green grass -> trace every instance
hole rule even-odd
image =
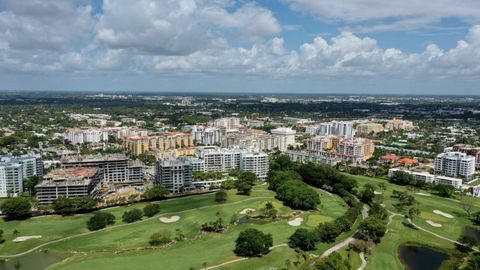
[[[406,225],[408,221],[402,216],[395,216],[389,227],[390,229],[386,236],[382,238],[382,242],[374,248],[368,260],[367,269],[405,269],[397,256],[397,251],[400,245],[408,243],[430,247],[449,253],[453,257],[458,253],[454,248],[452,243],[417,229],[413,229]],[[472,226],[472,223],[458,201],[433,195],[429,196],[418,195],[417,192],[428,193],[428,191],[422,190],[417,190],[413,191],[409,191],[419,203],[420,215],[414,219],[414,223],[423,228],[450,239],[455,240],[460,236],[464,226]],[[392,190],[404,191],[408,188],[391,184],[386,180],[373,178],[362,176],[352,176],[358,181],[360,186],[369,183],[377,185],[380,183],[385,183],[388,189],[384,191],[377,188],[376,190],[383,193],[385,207],[390,211],[397,212],[404,214],[405,210],[399,210],[395,206],[398,200],[391,198]],[[453,215],[453,219],[447,218],[432,212],[437,209]],[[443,225],[441,228],[436,228],[425,222],[430,220]],[[480,199],[475,204],[474,211],[480,211]]]
[[[285,247],[280,247],[273,250],[265,256],[261,258],[254,258],[220,267],[217,269],[226,270],[246,270],[244,269],[253,270],[270,270],[273,268],[281,269],[286,266],[286,260],[290,260],[290,262],[293,262],[296,254],[291,248]]]
[[[234,191],[229,192],[228,201],[224,204],[215,203],[213,194],[181,198],[158,202],[161,207],[161,213],[153,218],[124,226],[120,216],[127,210],[144,207],[145,203],[102,210],[114,214],[118,220],[114,226],[102,231],[51,244],[44,248],[56,252],[72,252],[76,254],[62,262],[50,267],[52,269],[110,269],[114,267],[142,269],[158,269],[159,265],[164,269],[187,269],[191,267],[201,268],[205,261],[210,266],[230,261],[237,258],[233,252],[235,240],[240,232],[247,228],[255,228],[273,235],[274,245],[286,243],[289,237],[298,227],[293,227],[287,224],[288,220],[283,219],[265,224],[240,224],[232,226],[224,233],[220,234],[211,233],[199,234],[200,224],[216,219],[217,213],[227,221],[235,214],[246,208],[260,209],[268,202],[272,202],[282,216],[294,211],[274,198],[275,193],[268,190],[266,185],[254,186],[251,196],[236,195]],[[64,237],[86,232],[85,223],[92,214],[65,217],[49,216],[20,221],[0,222],[7,238],[5,244],[0,246],[0,255],[12,254],[27,250],[39,244]],[[337,196],[318,190],[322,201],[319,210],[303,212],[304,223],[299,227],[312,228],[322,221],[319,217],[332,220],[342,215],[347,208],[343,201]],[[279,247],[263,258],[247,260],[238,263],[249,269],[263,269],[268,266],[281,266],[289,257],[293,262],[295,252],[287,247]],[[189,240],[165,248],[151,249],[147,243],[150,235],[163,229],[169,230],[174,234],[176,229],[182,230]],[[23,235],[43,235],[41,239],[12,244],[11,232],[16,228]],[[159,217],[177,215],[182,218],[176,223],[164,224],[159,221]],[[236,264],[227,265],[225,269],[236,269]],[[311,215],[310,222],[306,222]]]

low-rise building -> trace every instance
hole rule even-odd
[[[64,139],[69,141],[73,144],[80,144],[91,143],[93,144],[103,142],[108,142],[108,133],[106,130],[94,128],[87,128],[83,129],[77,128],[70,128],[63,134]]]
[[[72,198],[86,196],[95,197],[99,192],[103,175],[102,171],[96,168],[66,168],[64,169],[55,169],[49,172],[40,183],[35,186],[36,194],[36,198],[40,204],[50,204],[60,197]]]
[[[401,169],[402,168],[393,168],[388,171],[388,175],[390,178],[394,176],[395,172],[400,171],[410,174],[418,181],[422,181],[428,183],[435,184],[433,185],[440,184],[449,185],[459,189],[462,187],[463,179],[439,175],[434,175],[427,172],[419,172]]]
[[[98,168],[102,172],[104,184],[112,184],[116,186],[139,185],[144,185],[143,176],[143,166],[140,162],[131,160],[125,154],[109,154],[107,155],[93,155],[77,156],[65,157],[61,159],[61,168]]]

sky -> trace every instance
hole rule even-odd
[[[201,92],[383,94],[480,95],[480,0],[437,0],[433,1],[399,0],[144,0],[0,0],[0,90],[116,91]]]

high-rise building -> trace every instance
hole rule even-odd
[[[465,153],[470,156],[474,156],[476,161],[475,166],[476,170],[480,170],[480,147],[475,147],[471,145],[459,144],[452,146],[452,150],[460,152]]]
[[[23,178],[24,180],[23,173],[22,164],[18,162],[12,161],[13,160],[2,158],[4,159],[0,159],[0,197],[3,198],[11,196],[18,196],[23,190]]]
[[[228,117],[226,118],[215,119],[214,122],[214,126],[220,128],[225,128],[228,130],[237,128],[240,124],[240,119],[236,117]]]
[[[463,178],[467,180],[471,180],[475,172],[475,156],[469,156],[465,153],[457,152],[446,152],[438,155],[435,160],[435,173],[438,174],[454,177],[459,177]]]
[[[384,129],[383,125],[379,123],[363,123],[365,124],[361,124],[356,127],[357,132],[355,133],[358,135],[366,135],[375,134],[383,131]]]
[[[287,128],[283,127],[281,128],[273,129],[270,131],[272,135],[280,139],[279,147],[279,150],[286,150],[290,145],[294,145],[295,143],[295,137],[296,131],[290,128]]]
[[[64,134],[64,139],[69,141],[73,144],[98,143],[103,142],[107,142],[108,140],[108,133],[106,130],[94,128],[83,129],[77,128],[68,128]]]
[[[254,173],[258,178],[263,179],[267,177],[269,166],[268,161],[268,155],[264,153],[252,152],[242,152],[240,159],[240,170]]]
[[[342,136],[346,138],[352,138],[354,134],[353,131],[353,122],[347,121],[330,121],[332,122],[327,122],[321,123],[317,125],[307,127],[306,129],[306,133],[313,135],[319,135],[324,136],[335,135]]]
[[[268,159],[268,155],[262,152],[254,152],[246,149],[234,148],[229,149],[216,147],[202,147],[197,149],[197,155],[199,158],[204,160],[204,165],[205,171],[227,172],[233,169],[238,169],[255,173],[258,177],[262,179],[266,178],[269,166]]]
[[[138,162],[130,160],[125,154],[111,154],[107,155],[94,155],[78,156],[66,157],[61,159],[61,168],[98,168],[103,174],[103,181],[107,184],[113,184],[117,186],[137,185],[141,185],[144,183],[143,178],[143,166]]]
[[[185,157],[180,157],[176,158],[159,159],[156,164],[156,171],[155,180],[156,184],[160,184],[169,190],[173,193],[183,193],[183,192],[193,188],[192,182],[193,176],[193,167],[192,163],[190,159]]]
[[[371,140],[363,138],[348,138],[350,139],[345,139],[340,142],[337,149],[337,154],[342,157],[343,160],[347,160],[356,163],[360,163],[365,161],[372,157],[374,150],[374,144]]]
[[[64,169],[55,169],[48,173],[40,183],[35,186],[36,194],[36,198],[40,204],[50,204],[60,197],[74,198],[77,197],[88,196],[95,197],[98,193],[101,187],[101,183],[103,176],[102,170],[95,168],[68,168]]]
[[[192,149],[192,155],[194,152],[193,136],[189,133],[171,132],[156,136],[135,136],[126,138],[124,142],[124,147],[129,151],[137,155],[149,152],[160,152],[175,149]]]
[[[192,132],[193,140],[197,143],[195,144],[210,145],[220,144],[222,140],[224,132],[219,128],[215,127],[193,126],[192,128]]]
[[[23,192],[23,183],[25,179],[34,176],[43,177],[43,163],[41,155],[38,154],[34,155],[23,155],[19,157],[5,156],[0,156],[0,197],[16,196]]]

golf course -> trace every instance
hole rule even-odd
[[[286,245],[290,236],[299,228],[313,229],[320,223],[330,221],[343,215],[348,209],[347,204],[338,196],[316,188],[322,202],[317,210],[304,211],[294,210],[284,205],[275,198],[275,193],[267,189],[267,185],[259,184],[254,187],[250,196],[236,194],[235,190],[228,191],[227,201],[223,203],[216,202],[214,193],[177,198],[154,202],[160,206],[160,213],[152,217],[129,223],[122,222],[122,215],[126,210],[141,209],[148,203],[140,203],[101,210],[113,214],[117,223],[99,231],[89,231],[85,224],[93,214],[84,214],[69,216],[42,216],[20,221],[0,221],[0,227],[4,232],[5,242],[0,245],[1,269],[29,269],[24,259],[34,256],[40,262],[44,256],[59,255],[47,265],[47,269],[189,269],[284,269],[288,263],[297,260],[297,252]],[[406,191],[407,187],[390,184],[387,180],[360,176],[352,176],[358,181],[359,189],[366,183],[375,185],[377,196],[384,196],[383,205],[389,212],[388,231],[379,244],[366,255],[366,269],[405,269],[398,254],[399,247],[405,244],[424,246],[446,253],[451,258],[442,264],[447,265],[458,256],[454,243],[466,227],[474,227],[459,202],[453,199],[444,198],[419,190],[409,191],[419,203],[420,214],[410,221],[395,206],[397,200],[391,197],[393,190]],[[239,233],[248,228],[254,228],[272,235],[273,246],[269,254],[258,258],[247,259],[234,255],[235,241]],[[274,220],[253,221],[245,218],[247,208],[254,213],[264,207],[270,201],[281,217]],[[149,243],[149,236],[160,231],[168,231],[174,236],[180,232],[185,237],[180,241],[174,241],[168,245],[152,247]],[[220,217],[228,223],[233,219],[237,219],[223,233],[201,232],[201,225]],[[333,244],[319,243],[311,254],[318,255],[353,235],[361,221],[360,217],[350,231],[339,236]],[[362,265],[359,255],[346,246],[336,250],[348,259],[354,270]],[[480,211],[480,201],[476,200],[473,211]],[[27,237],[25,241],[13,242],[17,237]],[[377,186],[384,182],[383,189]]]

